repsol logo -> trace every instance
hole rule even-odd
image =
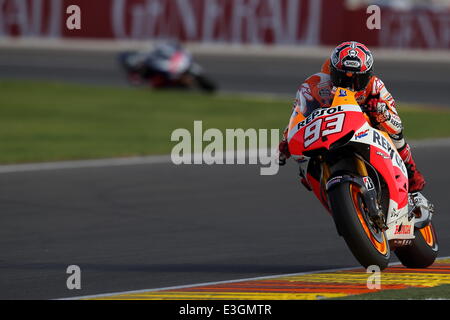
[[[377,144],[379,146],[384,150],[386,151],[392,161],[395,161],[402,171],[406,174],[406,170],[404,166],[403,162],[399,155],[395,151],[395,150],[384,136],[380,135],[377,131],[373,131],[373,143]]]
[[[391,119],[389,120],[392,125],[399,129],[403,128],[402,127],[402,124],[399,117],[395,115],[392,115]]]
[[[300,129],[313,121],[318,117],[320,117],[326,115],[331,115],[335,113],[344,111],[341,105],[337,107],[329,108],[323,108],[317,109],[308,116],[305,120],[301,121],[298,125],[298,129]]]

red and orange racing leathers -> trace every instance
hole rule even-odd
[[[330,75],[330,61],[328,58],[323,65],[320,72],[313,75],[306,79],[304,83],[299,87],[294,104],[294,108],[298,107],[300,112],[307,116],[314,110],[318,108],[330,107],[334,96],[334,91],[336,88],[332,86]],[[402,133],[403,128],[401,120],[397,113],[395,106],[395,102],[392,96],[387,90],[383,82],[377,76],[372,76],[365,90],[357,92],[355,95],[357,102],[361,105],[365,105],[370,99],[378,99],[386,103],[388,115],[385,122],[379,123],[374,122],[375,126],[379,129],[387,132],[391,137],[397,149],[404,147],[405,143]],[[286,138],[287,129],[284,134]]]
[[[370,118],[372,123],[375,127],[388,133],[397,149],[408,170],[409,182],[409,191],[414,192],[422,190],[426,183],[422,174],[418,171],[409,146],[403,137],[403,129],[402,122],[395,107],[395,102],[392,96],[387,90],[383,82],[377,76],[373,76],[364,90],[355,93],[356,101],[361,105],[366,105],[377,106],[381,103],[383,105],[381,118],[380,114],[367,112]],[[333,99],[336,88],[331,84],[330,69],[330,61],[328,58],[324,63],[320,72],[313,75],[306,79],[304,83],[298,89],[294,105],[304,116],[308,116],[312,111],[318,108],[330,107]],[[290,155],[287,142],[287,136],[288,128],[286,128],[279,146],[280,154],[280,165],[284,164],[286,160]],[[384,119],[378,122],[377,119]]]

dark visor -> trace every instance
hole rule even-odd
[[[373,72],[360,73],[344,71],[338,70],[332,67],[331,74],[331,78],[333,85],[338,87],[349,88],[355,91],[360,91],[365,89],[369,82]],[[351,76],[348,75],[351,74]]]

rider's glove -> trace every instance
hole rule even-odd
[[[288,144],[287,140],[283,139],[279,144],[279,164],[280,166],[284,166],[286,163],[286,161],[291,155],[289,151]]]
[[[390,114],[387,105],[383,100],[374,98],[374,99],[369,100],[366,106],[366,110],[370,117],[376,121],[378,123],[383,123],[389,120],[391,115]]]

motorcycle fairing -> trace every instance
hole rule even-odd
[[[342,137],[354,131],[354,128],[363,125],[366,121],[363,115],[361,117],[361,108],[357,105],[341,105],[334,107],[316,109],[306,118],[296,115],[292,118],[290,123],[287,137],[291,154],[303,154],[308,151],[323,148],[328,149]],[[301,131],[302,135],[296,135]]]
[[[406,167],[387,133],[377,130],[370,125],[368,117],[364,114],[354,97],[354,93],[346,89],[338,88],[335,98],[331,107],[318,109],[313,112],[306,118],[299,112],[298,108],[294,109],[289,126],[288,135],[289,150],[294,159],[302,159],[301,167],[306,173],[309,162],[303,154],[305,152],[322,148],[329,149],[337,141],[353,130],[354,134],[348,143],[369,146],[369,159],[366,159],[378,172],[383,178],[388,186],[390,200],[388,208],[387,223],[388,228],[386,235],[388,239],[414,239],[414,217],[408,216],[408,181]],[[308,173],[306,177],[310,183],[315,194],[328,210],[328,205],[324,205],[323,188],[318,177],[313,179]],[[326,125],[326,118],[333,116],[332,122],[339,117],[342,122],[342,126],[330,134],[323,138],[323,132],[337,127]],[[304,141],[314,135],[319,138],[313,141]],[[313,127],[313,130],[307,129]]]
[[[192,57],[184,51],[177,51],[172,55],[168,58],[163,59],[161,58],[154,58],[150,59],[151,66],[156,70],[166,73],[172,77],[176,77],[183,73],[188,69],[192,62]]]

